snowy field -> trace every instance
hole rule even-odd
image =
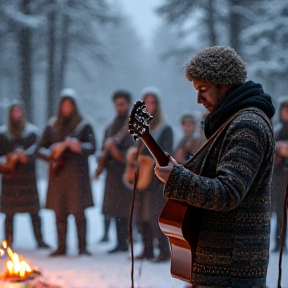
[[[43,232],[45,241],[53,248],[51,250],[35,249],[36,243],[32,231],[32,227],[28,214],[17,214],[15,220],[15,241],[13,246],[13,250],[27,260],[33,268],[39,268],[43,274],[42,280],[51,284],[59,285],[63,288],[127,288],[132,287],[131,274],[131,261],[129,258],[129,252],[121,252],[113,254],[107,254],[107,251],[115,246],[116,236],[114,222],[110,229],[110,243],[99,243],[103,229],[103,224],[101,212],[101,208],[103,193],[103,177],[97,181],[93,181],[93,190],[95,203],[95,207],[86,210],[88,231],[87,237],[88,249],[93,255],[91,256],[77,256],[77,240],[75,224],[72,217],[68,219],[68,255],[61,257],[51,258],[47,256],[52,250],[56,248],[56,230],[54,214],[48,210],[42,209],[41,214],[43,225]],[[170,274],[170,263],[168,262],[155,264],[148,261],[139,262],[135,260],[134,273],[134,287],[149,288],[183,288],[187,285],[179,280],[172,278]],[[276,253],[271,253],[267,281],[267,287],[272,288],[277,287],[278,273],[278,259],[279,255]],[[283,254],[282,275],[282,288],[288,287],[288,254]],[[46,182],[40,182],[39,187],[40,199],[42,206],[45,201],[46,187]],[[4,239],[4,215],[0,213],[0,240]],[[3,256],[0,260],[0,273],[4,272],[6,260]],[[141,251],[141,242],[134,243],[135,255]],[[275,222],[272,218],[272,229],[275,229]],[[274,243],[271,243],[272,248]]]

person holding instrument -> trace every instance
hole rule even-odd
[[[5,231],[6,239],[12,244],[14,236],[13,229],[13,219],[16,213],[29,213],[31,217],[34,233],[37,243],[38,248],[49,248],[49,246],[44,242],[41,229],[41,220],[39,214],[40,206],[36,179],[35,162],[36,142],[38,138],[38,131],[37,127],[27,121],[24,105],[19,101],[15,101],[10,107],[8,113],[8,118],[7,125],[0,126],[0,155],[3,160],[1,164],[2,181],[1,212],[5,213]]]
[[[134,258],[137,260],[148,259],[156,263],[164,262],[170,260],[171,255],[169,243],[168,239],[159,228],[158,219],[160,213],[166,201],[162,194],[163,185],[153,173],[152,178],[150,184],[145,189],[137,191],[136,202],[135,217],[138,221],[140,228],[140,233],[142,234],[143,248],[142,252]],[[142,98],[147,108],[147,112],[154,116],[150,126],[150,132],[155,139],[163,149],[169,153],[171,153],[173,148],[173,132],[171,126],[167,124],[162,113],[160,102],[160,91],[155,87],[146,87],[142,92]],[[153,159],[150,152],[147,147],[143,147],[140,155]],[[144,169],[149,169],[153,172],[154,162],[153,165],[141,166],[140,171]],[[155,256],[156,247],[159,252]],[[155,241],[157,241],[157,246],[156,246]]]
[[[80,255],[92,255],[87,251],[86,234],[86,220],[84,210],[94,205],[93,201],[89,174],[88,157],[94,153],[96,145],[95,141],[94,132],[90,123],[81,116],[78,110],[76,93],[73,89],[67,88],[61,91],[57,115],[50,120],[43,133],[38,145],[38,156],[49,162],[50,166],[48,187],[46,204],[46,208],[54,210],[56,218],[56,222],[58,243],[58,248],[49,256],[58,256],[66,254],[66,245],[67,219],[69,214],[73,215],[75,219],[78,237],[78,246]]]
[[[194,56],[186,66],[186,78],[192,82],[197,93],[198,103],[203,105],[209,112],[205,119],[204,131],[208,140],[202,148],[184,165],[179,165],[175,159],[171,157],[168,165],[163,167],[156,165],[155,172],[159,179],[165,183],[164,194],[166,198],[180,201],[197,210],[201,215],[201,219],[195,255],[191,273],[191,279],[192,287],[250,287],[265,287],[269,255],[270,216],[271,198],[270,194],[275,148],[274,137],[270,119],[273,117],[275,110],[270,96],[264,92],[261,85],[250,81],[246,81],[247,74],[245,65],[242,59],[232,48],[223,46],[214,46],[203,49]]]
[[[125,90],[117,90],[112,97],[115,109],[117,114],[112,123],[106,128],[103,143],[102,150],[96,171],[96,179],[105,168],[107,172],[106,175],[104,196],[102,208],[102,212],[104,215],[104,234],[101,240],[102,241],[108,240],[108,234],[111,218],[114,218],[116,222],[117,240],[116,246],[107,253],[112,253],[124,251],[128,251],[128,220],[132,195],[130,190],[125,186],[122,179],[125,168],[125,154],[130,146],[134,145],[132,136],[128,132],[128,124],[127,120],[130,107],[131,97],[130,93]]]

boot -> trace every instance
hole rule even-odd
[[[58,242],[58,246],[57,250],[50,254],[51,257],[65,255],[66,253],[66,242],[67,224],[67,217],[66,215],[65,219],[57,219],[57,216],[56,218],[57,234]]]
[[[159,248],[160,252],[158,257],[153,260],[154,263],[164,262],[170,260],[171,256],[170,245],[167,237],[162,233],[163,234],[158,237]]]
[[[86,250],[86,220],[83,211],[83,215],[81,212],[81,215],[75,215],[74,214],[76,223],[78,239],[79,255],[84,255],[91,256],[91,253]]]
[[[13,233],[14,221],[13,223],[14,214],[11,215],[7,214],[6,213],[5,224],[5,236],[8,243],[8,246],[11,246],[13,242]]]
[[[37,212],[36,214],[30,214],[31,216],[32,223],[35,237],[37,242],[38,248],[50,248],[50,246],[43,241],[42,233],[41,228],[41,221],[40,217]]]
[[[111,218],[107,216],[104,216],[104,234],[100,241],[101,242],[108,242],[109,240],[109,229],[111,221]]]
[[[149,223],[150,222],[143,222],[141,226],[142,226],[142,236],[143,244],[144,248],[142,253],[134,258],[136,260],[149,259],[149,260],[154,258],[154,253],[153,240],[152,229]]]
[[[117,217],[116,220],[116,226],[118,243],[116,247],[108,252],[108,253],[123,252],[128,251],[128,221],[126,217]]]

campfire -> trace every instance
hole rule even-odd
[[[41,274],[40,271],[34,269],[32,270],[28,263],[19,257],[19,255],[12,250],[7,244],[7,240],[2,243],[3,248],[7,250],[6,251],[8,255],[10,260],[8,260],[6,264],[7,268],[5,272],[0,276],[0,279],[4,279],[7,280],[11,279],[16,280],[24,280],[34,278],[39,275]]]
[[[8,243],[5,239],[0,245],[0,257],[6,254],[8,255],[9,259],[6,263],[6,271],[0,275],[0,286],[2,287],[2,283],[6,283],[7,288],[47,288],[60,288],[62,287],[47,284],[37,279],[35,279],[42,275],[38,269],[32,269],[27,261],[26,261],[16,253],[8,246]]]

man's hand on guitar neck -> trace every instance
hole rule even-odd
[[[160,166],[157,162],[154,170],[156,175],[159,179],[161,181],[165,184],[167,182],[174,167],[179,165],[175,159],[171,156],[169,158],[169,162],[167,166]]]

